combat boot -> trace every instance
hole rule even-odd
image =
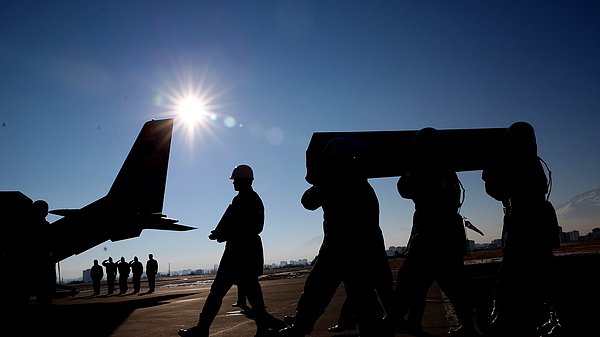
[[[209,330],[201,327],[197,325],[186,329],[180,329],[178,333],[179,336],[184,337],[208,337],[209,335]]]
[[[298,328],[293,325],[280,330],[279,331],[275,336],[278,337],[304,337],[306,336],[304,332],[303,332]]]

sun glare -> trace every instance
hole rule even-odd
[[[166,118],[175,118],[175,129],[181,129],[186,132],[181,133],[192,148],[194,143],[207,137],[216,137],[220,126],[228,128],[232,128],[240,124],[233,118],[217,111],[223,107],[223,103],[217,103],[217,100],[228,90],[224,89],[215,91],[216,83],[208,83],[204,75],[199,75],[192,71],[176,73],[177,82],[166,81],[158,90],[158,93],[154,100],[155,105],[165,110],[159,116]]]
[[[185,97],[179,102],[177,102],[177,114],[181,119],[188,127],[192,128],[202,121],[202,119],[208,117],[206,111],[205,106],[201,99],[197,97]]]

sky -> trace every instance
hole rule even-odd
[[[415,130],[429,126],[439,129],[505,127],[516,121],[528,121],[536,130],[539,154],[552,170],[553,185],[550,200],[556,206],[578,194],[600,187],[600,3],[594,1],[93,1],[1,1],[0,6],[0,190],[20,190],[33,200],[46,199],[51,209],[83,207],[106,194],[143,124],[150,119],[176,118],[172,142],[163,213],[197,229],[189,232],[145,231],[137,238],[102,244],[59,263],[62,279],[78,278],[97,260],[139,257],[144,262],[150,252],[159,262],[159,272],[211,268],[218,263],[225,246],[207,238],[235,194],[229,175],[237,164],[249,164],[255,171],[254,188],[265,202],[266,220],[262,234],[266,263],[315,257],[322,238],[322,211],[307,211],[300,203],[301,194],[310,186],[305,180],[305,152],[313,132],[327,131]],[[485,233],[484,237],[469,230],[468,238],[483,244],[499,237],[502,216],[501,205],[485,194],[480,171],[458,173],[467,193],[461,213]],[[370,179],[380,201],[380,223],[387,246],[406,246],[414,206],[411,200],[402,199],[396,191],[397,177]],[[193,124],[179,114],[182,106],[200,106],[203,112]],[[561,224],[565,230],[574,230],[567,224]],[[59,218],[50,214],[50,223]]]

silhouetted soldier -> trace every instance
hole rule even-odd
[[[426,304],[426,296],[433,282],[437,281],[441,289],[448,297],[456,311],[458,317],[462,324],[460,328],[449,332],[450,336],[475,334],[472,310],[467,303],[465,284],[464,257],[466,253],[466,236],[462,217],[459,213],[461,205],[461,185],[456,173],[447,168],[444,155],[440,148],[439,134],[436,129],[428,127],[420,130],[415,137],[415,160],[409,171],[400,177],[397,186],[400,195],[404,198],[413,200],[415,209],[407,256],[398,273],[396,289],[399,305],[408,309],[407,328],[409,333],[418,334],[423,329],[421,324]]]
[[[243,290],[238,287],[237,297],[237,301],[233,304],[231,305],[234,307],[239,307],[242,311],[246,311],[251,309],[247,304],[246,296],[243,291]]]
[[[158,272],[158,261],[153,258],[153,254],[149,254],[148,258],[149,258],[147,262],[146,263],[146,274],[149,288],[148,293],[151,293],[155,291],[155,284],[156,276]]]
[[[104,275],[104,272],[102,267],[99,263],[97,259],[95,259],[91,268],[90,272],[90,276],[92,280],[93,286],[93,294],[96,295],[100,295],[101,281]]]
[[[124,294],[127,292],[128,288],[128,278],[131,271],[130,264],[126,261],[124,257],[122,256],[120,260],[117,264],[117,267],[119,275],[119,292],[120,294]]]
[[[328,328],[328,332],[339,333],[343,332],[356,329],[356,320],[354,312],[354,308],[352,307],[352,303],[346,298],[342,305],[338,319],[337,323],[335,325]]]
[[[50,235],[50,225],[46,218],[48,214],[48,203],[43,200],[37,200],[32,203],[33,211],[33,219],[32,246],[29,252],[34,255],[30,259],[35,262],[32,268],[35,272],[33,283],[38,304],[47,305],[51,304],[53,295],[55,291],[56,279],[55,266],[49,241]]]
[[[227,293],[234,284],[245,293],[256,315],[257,336],[266,333],[270,329],[284,327],[285,323],[276,319],[266,312],[262,291],[258,278],[263,272],[264,260],[262,242],[260,235],[264,226],[264,205],[258,194],[253,190],[252,185],[254,178],[253,170],[247,165],[237,165],[229,178],[233,180],[233,187],[238,193],[233,199],[216,227],[209,235],[209,239],[227,243],[219,267],[208,296],[201,311],[197,325],[193,327],[179,331],[179,336],[190,337],[208,337],[210,327],[222,304],[222,300]]]
[[[557,333],[560,325],[555,316],[552,292],[554,275],[552,275],[554,262],[553,249],[560,245],[558,223],[554,208],[548,200],[550,184],[541,161],[537,154],[537,144],[533,127],[525,122],[515,122],[508,128],[503,148],[493,163],[483,171],[482,175],[488,195],[503,203],[504,215],[502,233],[502,261],[497,274],[494,309],[491,316],[492,330],[499,335],[511,334],[515,329],[522,333],[535,333],[535,329],[547,318],[548,309],[555,320],[553,333]]]
[[[317,320],[323,313],[339,286],[343,283],[349,303],[355,316],[362,337],[391,335],[377,313],[385,310],[386,314],[391,314],[391,302],[393,287],[393,280],[379,223],[379,204],[375,192],[355,162],[353,144],[346,140],[333,139],[324,148],[324,160],[328,161],[324,167],[322,178],[304,192],[301,201],[304,207],[309,210],[315,210],[321,207],[323,211],[323,224],[324,238],[314,265],[305,282],[303,292],[299,300],[293,325],[279,332],[278,336],[304,336],[311,333]],[[356,272],[356,266],[361,266],[361,272]],[[377,294],[382,300],[381,304],[377,298]]]
[[[117,276],[117,266],[115,262],[114,264],[112,257],[109,257],[109,258],[103,261],[102,264],[105,267],[106,271],[107,282],[108,294],[112,294],[114,293],[116,274]]]
[[[143,273],[144,269],[143,264],[138,260],[137,256],[134,256],[134,259],[131,261],[129,263],[131,267],[132,278],[133,288],[134,289],[133,293],[136,294],[140,292],[141,284],[141,277]]]

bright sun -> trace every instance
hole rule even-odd
[[[185,124],[192,128],[197,124],[201,122],[207,115],[206,109],[204,104],[200,98],[191,96],[193,97],[185,97],[175,104],[177,104],[177,108],[176,110],[178,115]]]

